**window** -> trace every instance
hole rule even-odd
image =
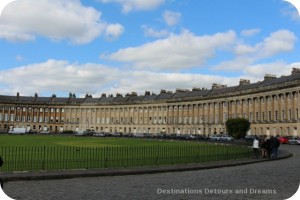
[[[12,121],[13,123],[14,119],[14,114],[11,114],[10,117],[10,121]]]
[[[285,110],[282,110],[281,114],[282,113],[281,119],[284,120],[285,118]]]
[[[223,118],[225,123],[227,120],[227,113],[223,113]]]
[[[217,114],[215,117],[215,123],[219,123],[219,116]]]

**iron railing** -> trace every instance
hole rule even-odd
[[[3,171],[29,171],[40,170],[63,169],[73,169],[108,168],[142,166],[169,165],[186,163],[198,163],[225,160],[230,160],[244,158],[249,158],[251,153],[248,147],[242,146],[223,144],[198,144],[200,145],[182,146],[117,146],[95,147],[59,147],[55,146],[25,147],[0,147],[0,154],[4,160],[4,164],[0,170]]]

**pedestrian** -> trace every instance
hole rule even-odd
[[[278,155],[278,151],[280,144],[280,142],[277,137],[274,137],[274,145],[272,153],[272,157],[273,159],[277,159]]]
[[[253,141],[253,146],[252,144],[253,152],[253,158],[257,159],[258,158],[259,150],[259,144],[258,137],[256,136]]]
[[[0,166],[1,168],[3,164],[3,160],[1,156],[0,157]],[[1,188],[3,189],[3,182],[1,178],[0,179]]]
[[[268,155],[267,146],[266,138],[264,137],[262,137],[260,141],[261,147],[260,145],[261,148],[262,158],[267,158]]]
[[[273,159],[275,155],[274,154],[276,150],[276,144],[277,138],[276,138],[273,136],[271,136],[270,141],[270,158]]]

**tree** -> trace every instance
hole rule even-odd
[[[247,133],[250,128],[250,124],[249,120],[248,120],[244,118],[231,118],[226,121],[226,128],[228,132],[229,135],[233,137],[238,139],[243,138],[245,137]]]

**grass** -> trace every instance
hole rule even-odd
[[[103,138],[85,137],[63,136],[39,135],[0,135],[0,154],[5,162],[1,170],[5,171],[43,170],[56,169],[102,168],[163,165],[187,163],[194,163],[243,158],[248,157],[249,153],[247,148],[241,146],[192,142],[184,141],[174,141],[151,139],[123,138]]]
[[[16,146],[28,147],[33,146],[33,147],[40,146],[47,146],[56,147],[60,146],[60,147],[64,146],[75,147],[97,147],[118,146],[166,146],[183,145],[185,146],[196,145],[196,143],[177,141],[160,140],[152,139],[125,138],[103,137],[86,137],[70,136],[38,135],[0,135],[0,147],[7,146],[9,147]]]

